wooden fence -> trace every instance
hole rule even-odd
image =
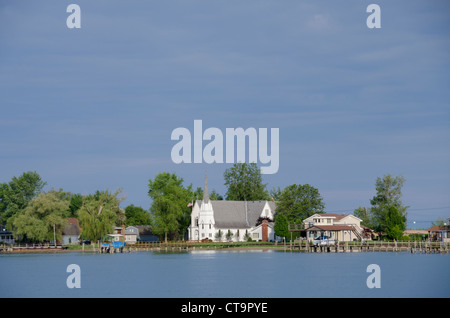
[[[415,241],[402,241],[398,242],[396,241],[392,242],[384,241],[367,241],[337,242],[336,244],[324,245],[314,245],[313,243],[306,240],[297,240],[299,241],[294,241],[289,244],[289,250],[297,250],[307,252],[377,252],[375,251],[390,252],[405,251],[413,253],[448,253],[450,250],[450,242],[445,243],[443,242]]]

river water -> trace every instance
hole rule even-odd
[[[446,298],[450,297],[450,254],[412,254],[404,252],[305,253],[268,250],[222,250],[218,251],[192,251],[176,253],[166,252],[142,252],[107,254],[100,254],[76,252],[45,254],[0,254],[0,298],[25,297],[29,298],[40,297],[81,297],[186,298],[259,298],[354,297],[358,298],[375,297],[421,297]],[[71,264],[78,264],[80,288],[69,288],[67,284],[68,277],[72,275],[72,271],[67,272],[67,267]],[[372,272],[367,272],[367,267],[371,264],[378,264],[380,271],[376,278],[381,288],[368,288],[367,281]]]

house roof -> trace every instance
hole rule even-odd
[[[136,227],[138,229],[139,235],[153,235],[153,233],[150,225],[137,225],[133,227]]]
[[[259,217],[263,211],[265,205],[267,202],[273,213],[275,210],[275,202],[271,201],[239,201],[217,200],[208,200],[212,205],[214,214],[215,226],[217,228],[247,228],[255,226]],[[202,201],[197,199],[197,204],[201,205]]]
[[[67,221],[68,221],[67,225],[63,228],[62,233],[62,235],[68,235],[75,236],[79,236],[81,232],[79,226],[78,220],[75,218],[68,218]]]
[[[436,225],[438,226],[434,226],[426,230],[429,232],[432,231],[450,231],[450,225]]]
[[[352,226],[348,225],[315,225],[306,229],[308,231],[316,230],[314,231],[321,230],[328,230],[326,231],[332,230],[336,231],[343,230],[351,230],[353,229]]]
[[[351,214],[344,214],[326,213],[315,213],[315,214],[307,218],[302,222],[304,222],[307,220],[315,218],[331,218],[335,220],[333,221],[339,221],[347,217],[352,217],[362,221],[362,220],[358,218]]]

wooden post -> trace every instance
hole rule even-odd
[[[292,250],[292,239],[293,237],[292,230],[290,234],[291,234],[290,246],[290,250]]]

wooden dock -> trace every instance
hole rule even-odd
[[[296,251],[310,253],[335,253],[358,252],[398,252],[421,253],[431,254],[432,253],[439,253],[446,254],[450,252],[450,242],[445,243],[439,242],[421,242],[417,241],[401,242],[368,241],[364,242],[359,241],[345,242],[339,242],[334,245],[322,245],[316,246],[305,240],[299,240],[284,244],[282,243],[253,242],[249,245],[243,245],[243,247],[250,248],[275,248],[286,251]],[[217,249],[238,248],[242,246],[238,243],[229,242],[213,243],[205,243],[193,241],[175,241],[173,242],[138,242],[135,244],[126,246],[121,250],[115,250],[111,252],[124,252],[122,253],[141,251],[155,251],[170,252],[209,249]]]
[[[19,244],[17,245],[8,245],[0,246],[0,252],[32,252],[34,251],[38,252],[46,251],[50,252],[55,251],[62,251],[68,249],[65,247],[60,245],[54,246],[56,245],[44,244]]]
[[[171,241],[167,242],[155,241],[153,242],[138,242],[134,244],[130,244],[125,246],[121,252],[125,253],[129,252],[144,251],[152,251],[171,252],[195,250],[217,250],[221,249],[245,247],[246,248],[271,248],[276,247],[283,250],[283,245],[279,244],[263,242],[253,242],[249,244],[241,245],[246,242],[220,242],[212,243],[193,241]],[[116,249],[111,252],[115,253],[120,252]]]
[[[338,242],[333,245],[315,245],[305,240],[298,240],[300,241],[291,242],[286,248],[292,251],[313,252],[333,252],[337,253],[350,252],[399,252],[422,253],[449,253],[450,249],[450,242],[445,243],[441,242],[414,241],[400,242],[369,241],[363,242],[359,241],[345,242]]]

